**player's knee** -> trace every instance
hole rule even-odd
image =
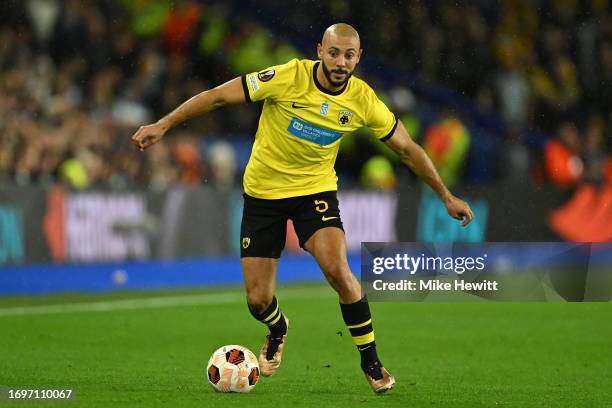
[[[350,272],[348,265],[345,261],[335,260],[331,260],[333,261],[326,262],[324,266],[325,271],[327,275],[333,276],[340,279],[345,275]]]
[[[252,291],[247,291],[247,302],[250,308],[258,312],[262,312],[269,306],[272,301],[272,296],[262,291],[254,290],[250,290]]]
[[[326,264],[323,268],[327,279],[331,285],[335,288],[345,286],[349,280],[350,276],[350,271],[348,267],[345,262],[333,261]]]

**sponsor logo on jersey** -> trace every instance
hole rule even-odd
[[[274,69],[270,69],[270,70],[263,71],[257,74],[260,81],[265,82],[266,82],[272,79],[275,75],[275,71]]]
[[[293,135],[301,139],[315,143],[323,146],[331,144],[335,142],[343,136],[343,132],[339,132],[314,125],[296,118],[292,118],[287,130]]]
[[[320,109],[320,114],[323,115],[327,115],[329,107],[328,103],[327,102],[323,102]]]

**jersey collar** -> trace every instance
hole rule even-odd
[[[350,80],[346,82],[342,88],[336,91],[331,91],[324,88],[320,83],[317,78],[316,72],[317,72],[318,65],[320,64],[320,61],[318,61],[314,64],[313,71],[313,79],[316,86],[320,91],[326,94],[336,96],[342,94],[347,87]]]

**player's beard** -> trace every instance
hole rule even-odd
[[[340,70],[342,69],[334,70],[330,70],[323,61],[321,61],[324,74],[326,78],[331,85],[335,87],[340,87],[344,85],[349,79],[351,77],[352,73],[347,70]],[[344,80],[340,81],[334,81],[331,76],[333,72],[346,74]]]

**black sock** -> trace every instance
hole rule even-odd
[[[361,367],[364,371],[368,366],[380,361],[376,351],[376,346],[374,333],[368,301],[365,296],[360,300],[351,304],[340,304],[340,306],[344,321],[347,326],[360,353],[361,359]]]
[[[281,312],[276,297],[273,297],[271,304],[261,313],[256,312],[251,305],[248,305],[251,313],[253,317],[268,326],[272,337],[280,338],[287,333],[287,325],[283,314]]]

